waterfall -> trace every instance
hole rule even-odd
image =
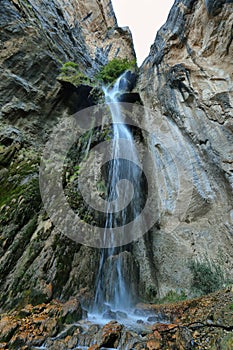
[[[105,238],[109,240],[109,228],[113,239],[113,233],[110,229],[118,226],[122,227],[124,233],[124,225],[133,220],[137,215],[140,209],[141,185],[141,169],[134,163],[138,163],[138,157],[134,139],[128,126],[123,123],[121,112],[121,108],[118,100],[120,93],[125,92],[127,88],[127,81],[124,73],[115,83],[114,86],[104,87],[105,101],[109,106],[111,112],[112,120],[113,137],[112,141],[113,143],[111,160],[109,163],[107,174],[107,189],[109,206],[107,209],[105,227],[108,231],[108,237]],[[98,272],[94,305],[95,312],[100,312],[104,311],[104,306],[108,305],[113,310],[124,310],[129,309],[133,302],[134,294],[132,285],[134,276],[132,257],[130,253],[130,245],[126,247],[115,247],[102,249],[100,253],[99,271]],[[117,184],[123,180],[129,180],[124,182],[124,195],[126,198],[133,186],[133,197],[131,202],[122,211],[117,200],[119,196]],[[130,153],[130,161],[120,158],[120,140],[127,140],[127,153]],[[110,210],[110,205],[114,200],[114,210]]]

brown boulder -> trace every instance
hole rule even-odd
[[[111,321],[103,327],[101,336],[100,347],[104,347],[117,348],[121,335],[122,325],[115,321]]]
[[[150,340],[152,341],[148,341],[147,344],[147,348],[150,350],[157,350],[161,348],[160,342],[157,340]]]
[[[82,320],[82,310],[80,302],[75,298],[72,298],[62,306],[62,322],[65,323],[70,324],[79,321],[81,318]]]

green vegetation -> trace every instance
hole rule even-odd
[[[28,289],[23,292],[22,295],[19,306],[23,307],[28,304],[32,304],[34,306],[41,304],[48,301],[48,296],[37,289],[31,288],[33,289]]]
[[[195,294],[200,295],[204,295],[218,290],[222,288],[224,285],[225,280],[224,275],[220,266],[212,262],[210,262],[207,258],[202,262],[196,261],[192,261],[190,264],[190,269],[193,275],[192,283],[192,287]]]
[[[77,71],[78,69],[78,64],[69,61],[69,62],[64,63],[62,67],[61,68],[61,73],[67,74],[68,73],[71,71],[74,71],[72,70]]]
[[[60,71],[60,74],[57,79],[60,83],[64,82],[69,83],[75,86],[84,85],[94,86],[94,81],[97,85],[102,84],[111,84],[123,73],[128,70],[136,69],[136,60],[129,61],[128,59],[121,59],[115,58],[110,61],[104,66],[100,70],[96,75],[93,82],[84,74],[80,71],[78,65],[74,62],[67,62],[63,64]]]
[[[97,80],[102,82],[105,84],[110,84],[114,82],[118,77],[126,71],[131,69],[135,69],[136,67],[136,60],[129,61],[128,59],[120,59],[114,58],[114,59],[110,61],[104,66],[102,68],[98,74],[97,72],[96,78]]]
[[[81,72],[80,72],[79,68],[77,64],[73,62],[67,62],[63,64],[61,68],[61,72],[57,79],[58,79],[59,82],[64,82],[69,83],[77,87],[77,86],[82,85],[91,85],[91,81],[90,80],[86,75]]]
[[[166,304],[173,303],[185,300],[187,299],[187,296],[185,292],[183,291],[178,292],[171,290],[162,298],[161,299],[157,299],[157,298],[153,300],[153,303],[158,304]]]
[[[168,303],[172,303],[185,300],[187,299],[187,296],[184,291],[181,291],[180,293],[173,291],[169,291],[164,298],[160,299],[158,303],[161,304]]]
[[[100,196],[104,196],[105,195],[106,197],[107,193],[107,188],[104,180],[102,179],[100,179],[97,183],[97,191],[98,191]]]

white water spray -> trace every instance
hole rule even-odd
[[[115,201],[114,208],[114,214],[110,209],[110,203],[107,212],[105,227],[110,229],[120,225],[124,233],[124,226],[133,219],[137,215],[139,211],[141,191],[141,169],[135,164],[138,164],[138,157],[134,139],[127,125],[123,122],[120,105],[118,100],[120,93],[124,93],[127,87],[127,81],[124,73],[116,82],[113,87],[104,87],[105,99],[110,108],[113,126],[113,143],[111,160],[108,171],[108,203]],[[127,271],[127,262],[130,247],[120,247],[114,248],[103,249],[101,253],[94,305],[95,312],[104,312],[104,305],[108,305],[111,310],[125,310],[130,308],[133,302],[132,289],[130,282],[133,278]],[[117,185],[123,180],[129,180],[124,182],[124,200],[127,202],[128,195],[133,186],[133,198],[130,204],[125,209],[120,210],[118,198],[119,198],[118,188]],[[132,161],[120,158],[120,141],[127,140],[127,150],[124,150],[129,154]],[[112,239],[114,234],[112,231]],[[105,238],[109,240],[109,236]]]

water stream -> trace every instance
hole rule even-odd
[[[110,240],[114,241],[114,233],[111,229],[117,226],[122,228],[123,232],[126,224],[136,217],[140,209],[141,183],[141,170],[136,164],[138,160],[137,150],[135,144],[134,139],[128,126],[123,123],[120,105],[118,102],[119,94],[126,91],[127,83],[124,73],[115,83],[113,87],[104,87],[105,98],[106,104],[108,104],[111,112],[113,129],[113,141],[112,154],[107,173],[108,198],[109,206],[107,209],[107,213],[105,225],[106,231],[106,240],[109,240],[109,231],[110,233]],[[102,249],[100,258],[93,312],[95,314],[103,314],[109,311],[125,311],[130,309],[133,303],[134,296],[132,274],[128,265],[130,265],[129,256],[130,246],[128,247],[113,247],[106,249]],[[124,195],[123,201],[127,202],[127,197],[133,187],[133,197],[130,203],[121,211],[119,200],[118,184],[123,180],[129,180],[124,182]],[[130,156],[131,161],[121,158],[121,140],[127,140],[127,150],[125,150]],[[110,204],[114,201],[113,210]]]
[[[156,322],[165,321],[162,315],[156,314],[153,310],[145,311],[135,308],[137,300],[137,281],[134,280],[137,273],[136,264],[131,253],[131,244],[115,246],[114,241],[114,227],[120,227],[123,233],[127,234],[125,226],[128,223],[133,221],[140,213],[144,203],[143,196],[143,190],[144,186],[142,170],[137,164],[140,164],[136,145],[131,128],[124,123],[121,111],[121,105],[119,102],[119,96],[127,90],[127,81],[124,73],[116,82],[113,86],[103,88],[105,95],[105,102],[109,105],[112,121],[111,159],[108,163],[107,170],[105,173],[107,190],[106,191],[106,198],[108,205],[106,212],[105,229],[105,241],[114,243],[110,247],[101,249],[100,254],[99,267],[96,282],[94,304],[88,311],[88,318],[68,327],[76,326],[83,330],[79,336],[79,341],[73,349],[79,349],[86,350],[89,346],[97,342],[98,330],[92,335],[91,333],[92,325],[104,326],[111,320],[116,320],[125,327],[124,332],[132,331],[135,334],[140,335],[143,330],[150,332],[150,325]],[[51,340],[55,340],[63,339],[67,332],[63,331]],[[46,341],[43,346],[34,348],[42,350],[49,348]],[[123,182],[123,198],[119,188],[119,184]],[[119,345],[118,349],[128,349],[128,346],[123,345]],[[128,147],[122,152],[122,145]],[[122,210],[122,202],[127,204]],[[121,155],[126,154],[129,156],[125,158]],[[128,143],[120,142],[125,139]],[[89,150],[90,143],[86,144]]]

